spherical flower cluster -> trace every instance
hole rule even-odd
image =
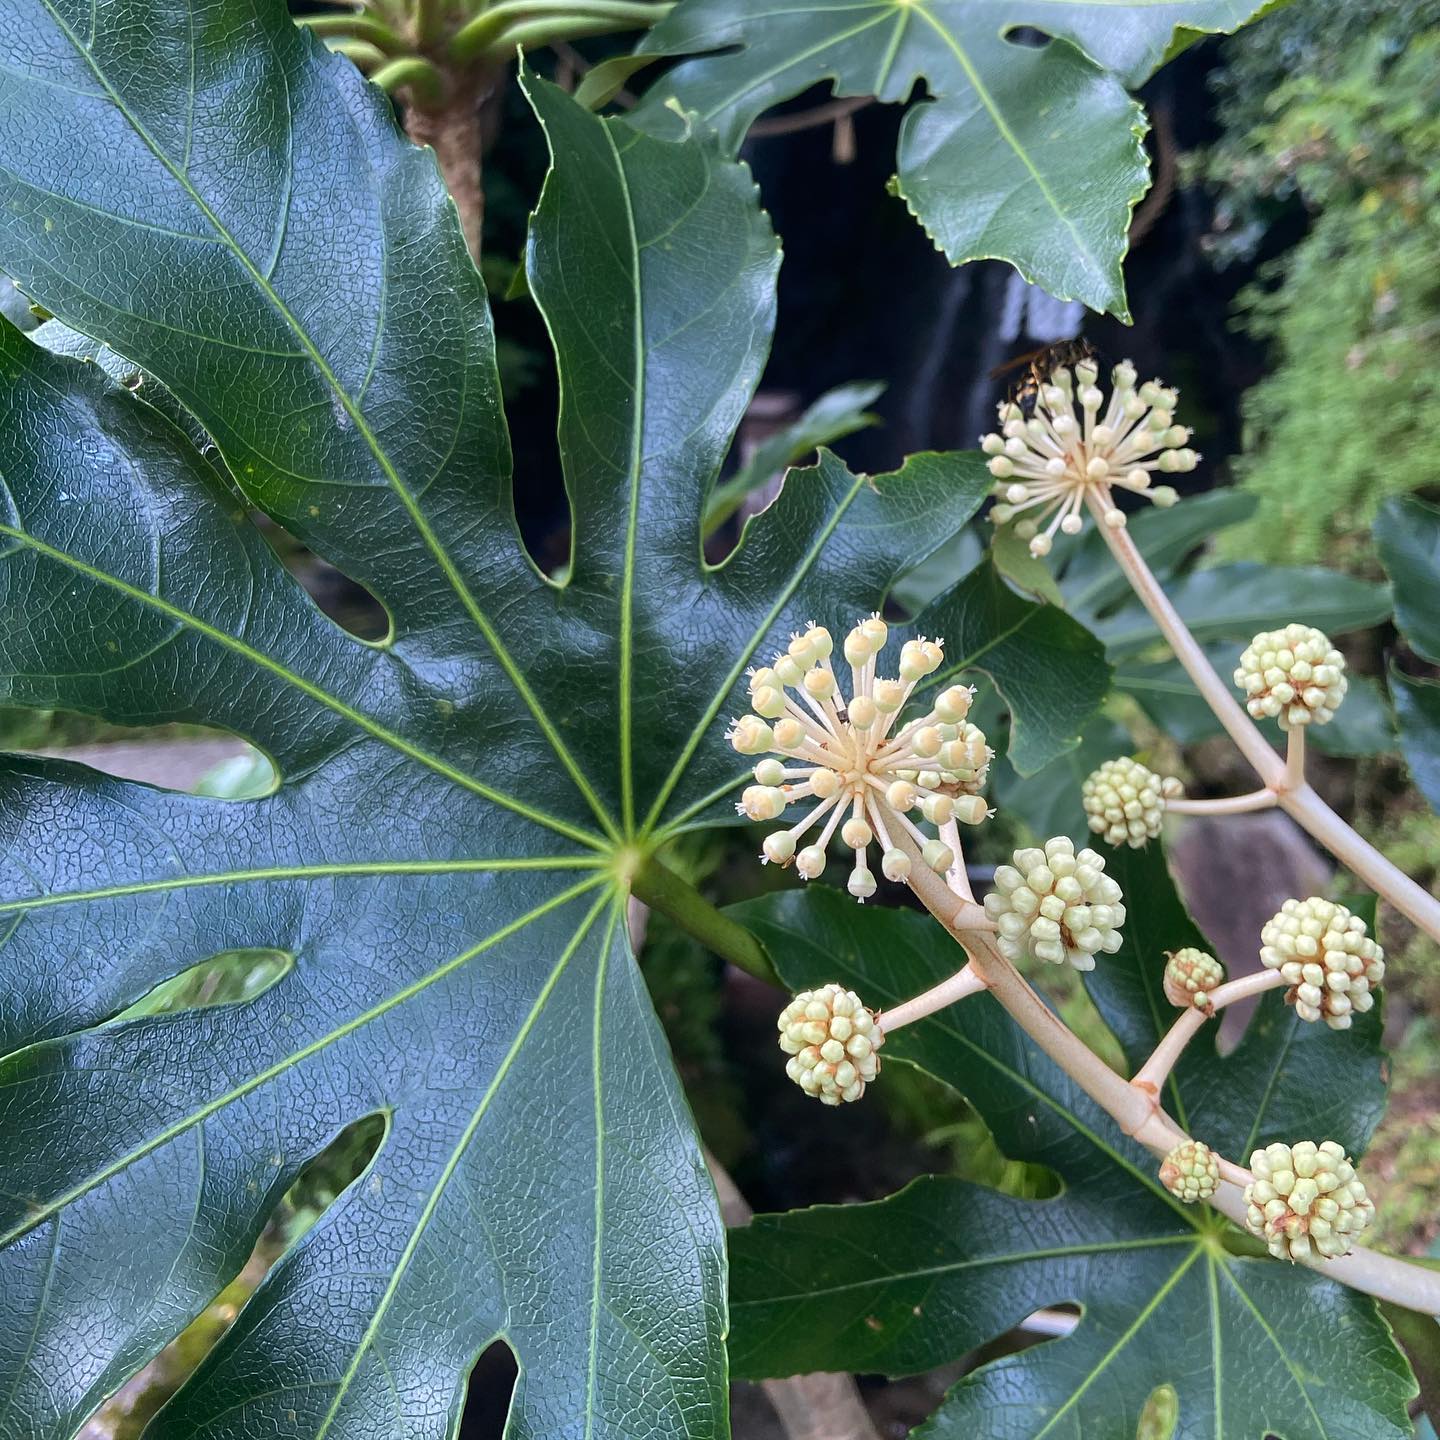
[[[1126,757],[1106,761],[1083,782],[1081,789],[1082,802],[1091,831],[1100,835],[1112,846],[1127,845],[1131,848],[1140,848],[1160,834],[1166,801],[1179,798],[1183,793],[1181,782],[1173,778],[1161,778],[1136,759]]]
[[[1344,658],[1319,629],[1293,623],[1280,630],[1257,634],[1242,654],[1233,682],[1245,692],[1247,709],[1254,719],[1277,718],[1282,729],[1329,721],[1344,698],[1348,687]]]
[[[752,713],[735,722],[727,737],[739,754],[779,753],[760,760],[736,810],[761,823],[779,818],[791,802],[812,798],[817,802],[799,823],[766,836],[761,860],[795,867],[804,880],[816,879],[825,869],[827,848],[836,830],[855,857],[846,888],[863,903],[878,887],[867,858],[871,843],[880,843],[880,870],[889,881],[906,881],[912,861],[894,839],[902,829],[912,837],[926,864],[942,873],[955,861],[950,846],[921,830],[908,816],[915,811],[932,825],[979,824],[991,813],[980,795],[992,753],[981,730],[966,720],[974,691],[956,684],[941,691],[927,712],[890,732],[918,684],[936,672],[943,662],[943,641],[920,638],[903,644],[896,679],[877,677],[875,663],[889,636],[886,623],[875,614],[858,624],[845,639],[842,651],[850,669],[850,700],[846,700],[831,662],[833,642],[828,630],[812,625],[792,639],[787,651],[750,675]],[[806,832],[824,818],[825,823],[811,843],[801,844]]]
[[[1104,874],[1104,859],[1089,848],[1076,852],[1068,837],[1048,839],[1043,849],[1023,849],[1013,853],[1013,865],[996,867],[994,889],[984,900],[984,910],[997,926],[997,946],[1006,957],[1015,962],[1027,955],[1054,964],[1069,963],[1079,970],[1094,969],[1096,952],[1114,953],[1122,942],[1119,928],[1126,917],[1120,888],[1113,878]]]
[[[1191,1203],[1212,1197],[1218,1187],[1220,1175],[1217,1157],[1209,1147],[1200,1141],[1185,1141],[1168,1152],[1160,1168],[1159,1178],[1168,1191],[1185,1203]]]
[[[791,1057],[786,1064],[787,1074],[808,1094],[831,1106],[858,1100],[879,1072],[878,1050],[885,1038],[871,1011],[863,1005],[855,993],[833,982],[819,989],[800,992],[782,1012],[778,1021],[780,1047]]]
[[[1342,1146],[1330,1140],[1318,1145],[1308,1141],[1293,1145],[1273,1144],[1252,1154],[1250,1166],[1255,1179],[1245,1189],[1247,1229],[1266,1242],[1272,1256],[1293,1261],[1306,1259],[1315,1253],[1330,1259],[1348,1254],[1354,1240],[1373,1220],[1374,1207]]]
[[[1187,947],[1168,955],[1162,981],[1164,994],[1171,1004],[1181,1008],[1197,1008],[1208,1012],[1212,1009],[1211,992],[1224,982],[1225,972],[1223,965],[1211,955],[1198,949]]]
[[[1289,899],[1262,930],[1260,960],[1269,969],[1278,970],[1291,987],[1286,999],[1307,1022],[1323,1018],[1331,1029],[1349,1029],[1353,1013],[1365,1013],[1374,1006],[1373,988],[1382,982],[1385,969],[1382,947],[1367,935],[1366,923],[1340,904],[1314,897],[1303,901]]]
[[[1153,380],[1137,387],[1137,371],[1127,360],[1113,368],[1109,404],[1098,387],[1099,367],[1087,359],[1071,369],[1059,366],[1040,387],[1031,413],[1012,400],[998,406],[1002,432],[981,437],[999,500],[989,514],[997,525],[1023,515],[1016,532],[1028,537],[1031,553],[1041,557],[1050,551],[1056,529],[1075,535],[1081,530],[1086,497],[1093,494],[1102,505],[1106,526],[1124,527],[1125,514],[1114,505],[1113,485],[1145,496],[1162,507],[1174,504],[1179,495],[1169,486],[1151,487],[1153,472],[1182,473],[1193,470],[1199,458],[1187,445],[1191,432],[1172,420],[1179,393]]]

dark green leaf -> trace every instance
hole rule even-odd
[[[640,43],[642,53],[689,57],[647,91],[638,113],[643,124],[673,125],[672,101],[719,130],[722,142],[733,151],[761,112],[828,79],[837,95],[873,95],[885,102],[904,103],[923,81],[931,98],[911,107],[900,129],[896,185],[912,211],[952,262],[998,256],[1057,296],[1080,299],[1093,308],[1126,315],[1121,269],[1131,209],[1147,185],[1143,113],[1125,92],[1158,66],[1178,24],[1214,31],[1238,28],[1256,8],[1252,0],[1191,0],[1182,4],[1011,4],[993,0],[945,0],[923,5],[838,0],[797,8],[778,8],[766,0],[685,0]],[[1055,39],[1033,47],[1012,32],[1031,25]]]
[[[1435,809],[1440,812],[1440,683],[1414,679],[1392,666],[1390,675],[1392,695],[1399,727],[1401,747],[1415,782]]]
[[[512,521],[508,450],[483,291],[431,158],[402,141],[387,101],[293,24],[279,1],[112,0],[99,8],[26,0],[0,36],[0,264],[68,325],[129,358],[202,421],[219,454],[205,459],[167,417],[102,374],[0,328],[0,704],[76,709],[129,725],[191,720],[242,734],[275,762],[279,788],[255,799],[191,798],[105,780],[77,766],[10,759],[0,769],[0,908],[7,974],[0,1010],[0,1123],[7,1177],[0,1203],[0,1428],[33,1437],[67,1436],[238,1272],[275,1202],[311,1157],[360,1116],[383,1114],[388,1129],[370,1168],[281,1264],[151,1434],[364,1437],[451,1434],[474,1356],[501,1336],[521,1363],[513,1434],[724,1433],[722,1254],[712,1188],[622,924],[624,856],[653,848],[700,813],[735,770],[720,724],[748,657],[812,614],[860,614],[979,503],[941,461],[867,482],[829,458],[791,481],[723,568],[703,566],[699,517],[769,346],[777,252],[746,173],[697,143],[670,144],[591,117],[550,86],[530,86],[554,159],[530,238],[529,285],[557,343],[565,475],[576,513],[570,583],[550,584],[525,555]],[[294,585],[246,514],[263,508],[383,600],[394,630],[375,646],[340,631]],[[247,1001],[116,1021],[128,1006],[213,956],[260,948],[289,957],[290,970]]]
[[[1373,526],[1380,557],[1393,583],[1396,624],[1416,652],[1432,663],[1440,664],[1440,508],[1411,496],[1386,499]]]
[[[1079,743],[1081,728],[1095,714],[1109,687],[1110,673],[1098,642],[1080,625],[1060,609],[1026,599],[1013,591],[988,561],[918,615],[916,626],[922,633],[943,635],[947,643],[947,664],[922,689],[942,686],[973,667],[989,675],[1011,711],[1009,758],[1016,771],[1026,776]]]
[[[1006,1154],[1054,1168],[1067,1188],[1052,1201],[1016,1201],[955,1180],[924,1179],[879,1204],[816,1209],[760,1219],[731,1235],[733,1359],[739,1372],[763,1377],[829,1366],[902,1374],[955,1360],[1040,1307],[1069,1302],[1083,1310],[1073,1335],[984,1365],[959,1383],[919,1434],[956,1440],[977,1436],[1132,1440],[1149,1397],[1164,1384],[1175,1388],[1181,1440],[1256,1440],[1270,1432],[1295,1440],[1331,1440],[1338,1434],[1399,1440],[1410,1433],[1405,1405],[1414,1383],[1373,1303],[1309,1270],[1229,1254],[1215,1213],[1176,1205],[1155,1180],[1155,1165],[1014,1027],[988,996],[980,996],[898,1031],[887,1040],[884,1060],[917,1065],[955,1087],[981,1112]],[[789,984],[843,980],[882,1009],[934,983],[953,970],[960,952],[929,916],[857,907],[839,892],[813,885],[735,907],[763,939]],[[1280,1099],[1270,1097],[1276,1072],[1237,1064],[1219,1110],[1210,1095],[1198,1097],[1189,1120],[1205,1139],[1247,1111],[1308,1128],[1338,1118],[1316,1110],[1312,1095],[1334,1083],[1342,1068],[1307,1069],[1334,1034],[1323,1030],[1314,1043],[1285,1057],[1294,1079]],[[1156,916],[1132,943],[1136,957],[1195,938],[1157,859],[1125,875],[1121,883],[1158,888],[1131,909]],[[1134,984],[1111,990],[1109,1012],[1132,1041],[1161,1025]],[[1122,955],[1103,960],[1094,976],[1136,968]],[[844,1124],[827,1112],[816,1125]]]
[[[705,506],[704,533],[709,535],[729,518],[749,494],[793,465],[811,456],[817,447],[829,445],[860,429],[879,423],[879,417],[867,409],[884,391],[883,383],[853,382],[835,387],[818,398],[801,416],[761,442],[740,470],[716,489]]]
[[[1240,562],[1192,572],[1166,585],[1169,598],[1194,635],[1202,641],[1221,639],[1248,640],[1254,633],[1295,621],[1316,626],[1333,636],[1373,626],[1390,617],[1392,600],[1386,587],[1335,572],[1311,568],[1287,568]],[[1159,641],[1159,632],[1138,602],[1098,620],[1083,612],[1079,616],[1104,640],[1112,660],[1132,655]]]
[[[1085,778],[1104,761],[1133,752],[1133,743],[1124,728],[1103,714],[1084,726],[1079,745],[1024,779],[1016,774],[1005,755],[992,762],[990,794],[996,806],[1009,816],[1020,819],[1040,842],[1052,836],[1065,835],[1090,844],[1090,834],[1080,795],[1080,787]]]

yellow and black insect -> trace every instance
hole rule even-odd
[[[1097,358],[1096,348],[1082,337],[1049,344],[1015,357],[992,370],[989,378],[995,380],[1020,367],[1024,367],[1022,374],[1012,381],[1007,392],[1007,400],[1019,406],[1026,419],[1032,418],[1040,389],[1057,369]]]

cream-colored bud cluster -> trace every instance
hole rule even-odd
[[[1093,970],[1097,952],[1115,953],[1123,941],[1119,930],[1126,916],[1120,886],[1104,872],[1104,858],[1088,848],[1076,852],[1068,837],[1048,839],[1043,849],[1024,849],[1014,852],[1012,865],[997,866],[993,890],[984,900],[984,910],[997,926],[997,944],[1004,956],[1015,962],[1027,955],[1055,965],[1068,962],[1078,970]]]
[[[983,733],[966,719],[975,692],[955,684],[940,691],[928,712],[892,730],[916,688],[944,663],[943,641],[923,638],[907,641],[901,649],[896,679],[876,675],[877,658],[889,639],[887,623],[874,614],[849,631],[841,650],[850,672],[850,699],[846,699],[832,661],[833,641],[828,630],[812,625],[792,638],[787,651],[750,675],[751,713],[734,722],[727,738],[740,754],[779,753],[760,759],[736,809],[747,818],[763,822],[778,819],[792,802],[812,798],[817,802],[797,824],[766,836],[761,860],[794,867],[806,881],[821,876],[835,831],[854,857],[846,888],[861,902],[874,894],[878,884],[868,862],[869,846],[879,842],[881,874],[898,883],[909,877],[911,860],[894,839],[901,828],[912,837],[926,864],[942,873],[956,860],[950,847],[908,818],[914,813],[936,828],[951,822],[978,825],[991,813],[981,795],[992,753]],[[814,840],[802,844],[808,831],[825,821]]]
[[[1355,1239],[1373,1220],[1374,1207],[1342,1146],[1332,1141],[1316,1144],[1308,1141],[1293,1145],[1273,1144],[1252,1154],[1250,1166],[1254,1179],[1244,1190],[1247,1229],[1265,1241],[1272,1256],[1293,1261],[1310,1258],[1313,1253],[1330,1259],[1348,1254]]]
[[[1373,989],[1381,983],[1386,969],[1381,945],[1368,936],[1365,922],[1341,904],[1314,897],[1303,901],[1290,898],[1262,929],[1260,959],[1268,969],[1278,970],[1291,987],[1286,997],[1301,1018],[1311,1022],[1322,1018],[1329,1027],[1340,1031],[1350,1027],[1353,1013],[1365,1013],[1374,1006]]]
[[[1233,681],[1245,693],[1247,709],[1254,719],[1275,718],[1283,729],[1330,721],[1348,691],[1344,658],[1320,630],[1293,622],[1280,630],[1257,634],[1242,654]]]
[[[1136,759],[1124,757],[1106,761],[1081,784],[1081,795],[1090,830],[1100,835],[1109,845],[1139,848],[1160,835],[1166,801],[1179,798],[1183,793],[1181,782],[1171,777],[1162,778]]]
[[[800,992],[782,1012],[778,1021],[780,1048],[790,1057],[786,1065],[787,1074],[809,1095],[830,1106],[858,1100],[879,1072],[878,1050],[885,1038],[873,1015],[854,992],[833,983],[819,989]]]
[[[1213,956],[1196,948],[1188,947],[1169,954],[1162,979],[1162,989],[1170,1003],[1180,1008],[1197,1008],[1208,1013],[1212,1008],[1211,993],[1225,981],[1224,966]]]
[[[1168,1191],[1185,1203],[1191,1203],[1210,1198],[1217,1190],[1220,1177],[1218,1159],[1214,1152],[1201,1141],[1189,1140],[1178,1145],[1167,1154],[1159,1169],[1159,1178]]]
[[[1112,487],[1123,488],[1165,508],[1179,499],[1172,486],[1152,486],[1153,473],[1177,474],[1194,470],[1199,457],[1188,445],[1191,432],[1173,421],[1179,393],[1155,381],[1139,384],[1135,368],[1128,360],[1114,367],[1108,405],[1098,385],[1099,367],[1089,360],[1055,369],[1039,390],[1031,413],[1013,400],[999,405],[1000,432],[981,437],[998,498],[989,515],[997,525],[1019,518],[1016,531],[1029,540],[1031,553],[1041,557],[1051,550],[1055,533],[1079,534],[1087,493],[1100,499],[1107,527],[1123,528],[1126,516],[1114,503]]]

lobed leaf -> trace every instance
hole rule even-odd
[[[553,158],[531,235],[527,274],[559,351],[562,456],[575,515],[569,583],[540,575],[517,537],[489,313],[433,161],[400,138],[387,102],[291,22],[281,3],[24,0],[0,36],[0,266],[59,319],[149,376],[213,442],[203,455],[170,417],[88,365],[0,331],[0,703],[94,712],[126,725],[191,720],[239,733],[271,757],[280,781],[269,794],[226,800],[169,795],[56,762],[0,760],[0,928],[8,974],[0,1009],[0,1122],[8,1178],[0,1204],[0,1432],[65,1437],[230,1281],[294,1175],[351,1121],[381,1114],[386,1134],[368,1169],[282,1262],[150,1434],[362,1437],[452,1434],[473,1358],[499,1338],[521,1366],[509,1433],[552,1436],[725,1433],[723,1253],[713,1190],[622,923],[626,867],[707,808],[735,772],[719,723],[749,657],[810,615],[868,612],[897,575],[965,521],[980,498],[942,458],[869,481],[830,458],[792,480],[722,568],[702,561],[700,515],[769,346],[778,251],[745,172],[693,140],[674,144],[586,114],[552,87],[526,82]],[[381,644],[356,641],[313,608],[249,522],[262,508],[381,598],[393,627]],[[129,1008],[211,957],[259,949],[283,958],[266,989],[202,1009]]]
[[[1158,67],[1178,30],[1226,31],[1238,28],[1260,8],[1250,0],[1192,0],[1179,4],[1093,4],[1078,0],[1038,0],[1019,6],[989,0],[945,0],[917,5],[906,0],[833,0],[801,8],[776,7],[768,0],[684,0],[639,44],[639,55],[688,57],[647,90],[638,112],[642,125],[668,126],[672,104],[695,114],[734,152],[753,121],[768,108],[829,80],[836,95],[873,95],[883,102],[904,103],[923,82],[930,98],[911,107],[901,126],[895,186],[937,245],[954,264],[988,256],[1004,259],[1053,294],[1128,318],[1121,274],[1131,209],[1148,184],[1143,111],[1126,93]]]

